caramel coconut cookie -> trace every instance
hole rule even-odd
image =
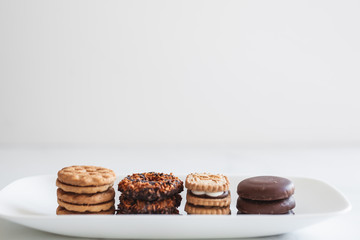
[[[187,188],[187,197],[186,195],[187,202],[185,207],[185,211],[189,214],[230,214],[230,209],[231,197],[229,189],[230,184],[228,178],[225,176],[220,174],[198,173],[192,173],[187,176],[185,183],[185,187]]]
[[[58,215],[71,214],[114,214],[114,202],[115,192],[112,187],[116,177],[115,173],[111,170],[103,167],[87,166],[72,166],[61,169],[58,173],[58,179],[55,181],[58,188],[57,193],[58,202],[59,206],[56,212]]]
[[[183,182],[172,174],[168,174],[152,172],[145,173],[135,173],[124,178],[118,185],[118,189],[121,193],[120,199],[120,203],[118,206],[118,214],[178,214],[177,208],[180,204],[181,200],[179,193],[183,191]]]
[[[130,175],[126,177],[120,182],[118,186],[118,190],[126,197],[131,199],[135,199],[147,201],[152,201],[165,199],[183,191],[183,182],[177,177],[171,174],[158,173],[152,172],[146,173],[137,173]]]
[[[172,197],[165,199],[157,201],[145,201],[133,199],[129,199],[122,195],[121,194],[120,201],[118,212],[120,214],[179,214],[177,207],[179,207],[182,199],[180,195],[181,194],[177,194]]]
[[[288,179],[282,177],[274,176],[259,176],[255,177],[248,178],[240,182],[237,187],[237,192],[239,196],[237,202],[237,207],[239,214],[284,214],[293,213],[292,209],[296,208],[295,207],[295,200],[293,196],[295,189],[294,184]]]

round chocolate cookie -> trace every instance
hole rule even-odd
[[[270,201],[288,198],[294,194],[294,184],[288,179],[280,177],[274,176],[260,176],[248,178],[240,182],[237,187],[237,192],[239,195],[239,197],[247,199],[254,200]]]
[[[152,172],[146,173],[136,173],[128,176],[123,179],[118,185],[118,189],[126,198],[130,199],[134,199],[148,201],[152,201],[165,199],[170,197],[183,191],[183,182],[177,177],[171,174],[158,173]]]
[[[156,201],[145,201],[127,198],[123,195],[120,196],[120,203],[118,206],[118,214],[178,214],[179,212],[177,209],[181,202],[182,198],[179,193],[167,199]]]
[[[238,210],[242,213],[247,214],[285,214],[295,207],[295,201],[293,197],[292,196],[290,197],[285,199],[270,201],[262,201],[250,200],[239,197],[237,201],[237,205],[236,206]]]

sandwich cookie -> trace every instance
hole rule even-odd
[[[230,184],[228,178],[225,176],[220,174],[198,173],[192,173],[187,176],[185,183],[185,187],[187,188],[187,194],[186,196],[187,202],[185,206],[185,211],[189,214],[230,214],[230,210],[231,196],[229,189]]]
[[[58,177],[55,184],[58,186],[57,193],[57,201],[59,206],[56,212],[58,215],[73,214],[114,214],[115,211],[114,204],[115,191],[112,187],[116,177],[115,173],[111,170],[103,167],[87,166],[72,166],[61,169],[58,173]]]

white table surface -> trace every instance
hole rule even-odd
[[[352,210],[348,213],[291,233],[260,239],[325,239],[329,240],[336,239],[360,239],[360,147],[314,147],[310,148],[292,147],[287,148],[219,146],[145,146],[130,146],[110,147],[88,146],[39,146],[35,147],[15,146],[0,146],[0,189],[17,179],[40,174],[56,174],[58,170],[65,166],[81,164],[92,165],[99,165],[113,169],[119,175],[126,175],[134,172],[151,171],[173,172],[175,174],[186,174],[192,172],[208,172],[238,175],[260,175],[267,174],[283,176],[302,176],[320,179],[336,187],[348,198],[352,205]],[[0,219],[0,239],[75,239],[75,238],[56,235],[35,230]]]

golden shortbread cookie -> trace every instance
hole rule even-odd
[[[112,184],[100,186],[83,186],[85,187],[69,185],[61,182],[57,179],[56,182],[56,186],[60,188],[64,191],[66,192],[70,192],[82,194],[91,194],[93,193],[104,192],[111,188],[114,185]]]
[[[207,206],[222,207],[229,206],[231,202],[231,199],[230,190],[227,197],[223,198],[208,198],[198,197],[188,193],[186,196],[186,198],[187,202],[193,205],[200,206]]]
[[[199,173],[192,173],[188,175],[187,175],[185,183],[186,188],[189,190],[199,191],[214,192],[218,192],[225,191],[229,190],[230,183],[227,177],[221,174]]]
[[[188,203],[186,203],[185,208],[185,212],[187,212],[189,214],[201,214],[220,215],[228,215],[231,213],[230,208],[230,206],[224,207],[205,207],[195,206]]]
[[[113,184],[116,178],[115,172],[107,168],[92,166],[69,166],[71,167],[66,167],[62,169],[58,172],[58,180],[63,183],[70,185],[79,186],[100,186]]]
[[[96,204],[108,202],[114,199],[115,195],[115,193],[114,188],[110,188],[110,189],[104,192],[97,193],[91,194],[80,194],[68,192],[63,191],[62,189],[58,188],[57,191],[57,196],[61,201],[74,204]]]
[[[59,199],[57,201],[59,205],[69,211],[82,212],[98,212],[108,210],[113,207],[115,202],[114,200],[104,203],[89,205],[78,205],[65,202],[64,202]]]
[[[81,214],[94,215],[103,215],[101,214],[108,215],[113,215],[115,212],[115,207],[113,207],[108,210],[106,210],[98,212],[78,212],[66,210],[66,209],[60,206],[58,206],[58,208],[56,210],[56,214],[59,215],[77,215]]]

